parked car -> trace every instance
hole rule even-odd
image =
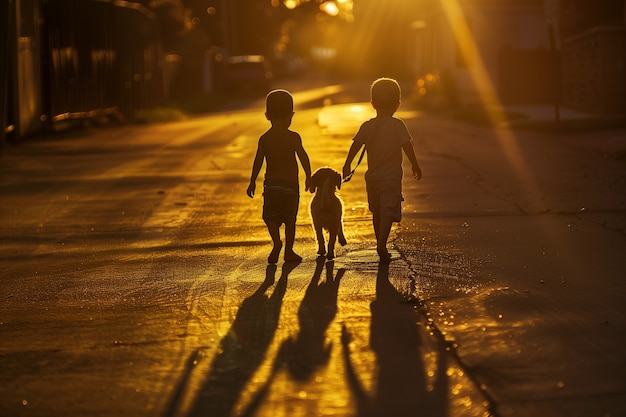
[[[269,92],[271,88],[272,74],[269,64],[263,55],[244,55],[230,57],[227,61],[225,77],[227,85],[230,89],[244,93],[258,93],[265,94]]]

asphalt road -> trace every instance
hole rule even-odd
[[[404,220],[393,230],[393,259],[388,269],[377,262],[362,176],[366,162],[343,190],[347,244],[332,263],[318,259],[307,208],[311,196],[302,192],[295,250],[305,258],[301,264],[266,265],[271,242],[261,219],[262,198],[245,195],[257,138],[269,126],[257,101],[238,111],[236,102],[229,111],[173,123],[89,129],[29,140],[9,149],[0,161],[0,298],[0,415],[15,416],[488,416],[626,416],[625,341],[626,165],[620,154],[626,133],[616,130],[556,135],[485,128],[415,111],[406,105],[399,114],[411,129],[424,175],[423,180],[404,179]],[[299,92],[293,128],[301,133],[314,169],[326,165],[340,169],[353,131],[367,111],[366,105],[321,108],[317,105],[363,100],[339,85]]]

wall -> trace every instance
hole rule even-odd
[[[499,102],[499,87],[504,83],[517,82],[524,83],[527,79],[510,72],[511,65],[502,65],[502,51],[535,51],[543,49],[545,44],[545,26],[541,2],[533,1],[525,2],[477,1],[468,1],[461,3],[441,3],[418,15],[414,27],[415,62],[414,69],[419,76],[432,73],[444,78],[448,86],[442,89],[456,92],[460,105],[471,105],[477,102],[492,104]],[[532,83],[528,83],[525,88],[540,88]],[[449,4],[463,4],[457,8],[450,7]]]
[[[625,55],[624,50],[626,32],[623,26],[602,26],[592,28],[580,34],[564,40],[562,56],[563,68],[563,103],[570,107],[592,113],[605,114],[622,114],[626,113]]]

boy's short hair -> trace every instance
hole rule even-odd
[[[395,80],[390,78],[379,78],[372,83],[370,91],[371,101],[377,108],[384,109],[394,108],[401,100],[401,91],[399,83]]]
[[[277,89],[279,90],[274,90],[269,93],[266,98],[266,113],[269,119],[278,118],[286,118],[292,116],[294,107],[292,95],[287,90]]]

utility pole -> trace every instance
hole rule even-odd
[[[553,89],[554,117],[555,123],[555,129],[559,132],[560,126],[560,104],[561,80],[560,61],[558,51],[556,45],[555,30],[553,22],[548,20],[547,25],[550,53],[551,51],[553,76],[552,75]]]

